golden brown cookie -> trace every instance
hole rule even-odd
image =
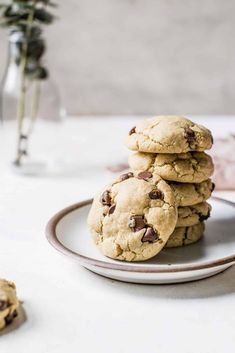
[[[133,170],[138,172],[146,170],[159,175],[165,180],[188,183],[198,183],[203,181],[209,178],[213,174],[214,168],[213,162],[210,156],[203,152],[190,152],[178,154],[159,154],[161,153],[154,154],[150,153],[136,152],[130,156],[129,161],[130,166]]]
[[[205,201],[210,197],[212,192],[214,189],[214,183],[212,183],[211,179],[207,179],[207,180],[200,183],[186,183],[168,182],[170,186],[171,186],[173,190],[175,195],[176,203],[179,206],[189,206],[197,204]]]
[[[196,242],[203,236],[203,231],[204,233],[205,226],[203,222],[202,222],[190,227],[182,227],[176,228],[168,240],[165,246],[166,248],[179,247],[192,244]]]
[[[4,328],[5,326],[10,324],[17,315],[17,311],[19,304],[18,300],[16,296],[16,288],[14,283],[6,280],[4,279],[0,279],[0,330]]]
[[[132,150],[151,153],[185,153],[191,151],[196,151],[200,152],[211,148],[213,141],[212,136],[210,131],[204,127],[191,121],[185,117],[177,116],[156,116],[156,117],[145,119],[141,121],[134,127],[130,131],[126,141],[127,147]]]
[[[210,204],[206,202],[204,202],[191,206],[179,207],[178,210],[178,220],[176,226],[177,227],[187,227],[192,226],[206,220],[210,217],[211,208]]]
[[[170,186],[162,179],[158,175],[153,175],[149,172],[144,172],[136,174],[129,172],[121,176],[110,185],[105,188],[94,200],[88,218],[88,224],[95,243],[103,254],[114,259],[129,261],[144,261],[156,255],[163,248],[174,229],[177,221],[177,212],[174,194]]]

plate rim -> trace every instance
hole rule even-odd
[[[78,209],[86,206],[92,203],[93,199],[87,199],[82,201],[81,201],[64,208],[51,217],[46,226],[45,233],[47,239],[51,246],[64,255],[68,256],[79,261],[83,265],[90,265],[101,268],[106,269],[120,271],[142,273],[166,273],[183,272],[201,270],[220,266],[228,264],[231,264],[231,267],[235,261],[235,254],[218,259],[205,262],[197,263],[193,263],[186,265],[147,265],[149,266],[142,265],[141,267],[132,262],[133,263],[124,262],[116,263],[112,263],[86,256],[80,254],[68,248],[61,243],[56,234],[56,228],[59,222],[66,216],[74,211]],[[235,202],[230,201],[216,196],[212,196],[211,199],[224,203],[231,206],[235,208]]]

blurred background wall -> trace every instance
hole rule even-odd
[[[195,114],[235,114],[235,19],[235,1],[231,0],[76,0],[57,0],[59,7],[57,11],[59,19],[55,24],[47,28],[48,48],[47,59],[51,74],[60,88],[63,103],[70,114],[135,114],[172,113]],[[0,74],[3,73],[6,57],[6,31],[0,30]]]

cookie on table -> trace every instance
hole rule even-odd
[[[191,152],[176,154],[175,153],[169,154],[158,154],[140,152],[136,152],[130,156],[129,161],[130,167],[135,171],[142,171],[146,170],[159,175],[165,180],[181,182],[188,183],[198,183],[203,181],[209,178],[213,174],[214,168],[213,162],[210,156],[203,152]]]
[[[176,228],[168,240],[165,246],[167,248],[179,247],[192,244],[196,242],[202,237],[204,232],[205,226],[203,222],[201,222],[197,224],[189,227],[182,227]]]
[[[210,216],[211,209],[211,205],[207,202],[203,202],[192,206],[179,207],[178,210],[178,220],[176,226],[177,227],[187,227],[195,225],[203,221],[207,220]]]
[[[132,150],[151,153],[184,153],[192,151],[196,151],[200,152],[211,148],[213,143],[211,132],[204,127],[195,123],[184,117],[178,116],[157,116],[143,120],[130,130],[129,135],[126,141],[127,147]]]
[[[174,192],[175,196],[176,204],[179,206],[188,206],[195,205],[202,202],[206,201],[211,195],[212,191],[213,191],[215,186],[211,179],[207,179],[207,180],[200,183],[186,183],[168,182]]]
[[[17,315],[17,310],[19,306],[19,303],[16,294],[16,288],[14,283],[6,280],[4,279],[0,279],[0,330],[11,323]]]
[[[122,175],[110,185],[105,188],[94,200],[88,218],[88,224],[93,238],[96,244],[102,253],[107,256],[115,259],[129,261],[144,261],[156,255],[163,248],[174,229],[177,221],[177,211],[174,194],[170,186],[162,179],[158,176],[147,172],[136,174],[130,172]]]

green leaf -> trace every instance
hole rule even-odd
[[[7,19],[4,18],[0,19],[0,26],[11,26],[18,25],[18,21],[15,19]]]
[[[12,0],[14,3],[19,5],[20,6],[34,6],[34,1],[30,0]],[[57,4],[49,0],[36,0],[36,6],[39,5],[45,5],[55,7],[57,7]]]
[[[49,75],[48,70],[44,67],[39,67],[38,70],[38,79],[43,80],[47,79]]]
[[[55,3],[53,2],[52,2],[49,1],[47,5],[55,8],[59,6]]]
[[[40,2],[48,6],[57,7],[57,4],[49,0],[40,0],[37,2],[41,3]]]
[[[11,0],[10,4],[1,4],[2,11],[2,15],[0,15],[0,26],[7,27],[11,27],[13,26],[21,28],[23,32],[24,27],[32,26],[38,22],[41,24],[46,25],[50,24],[57,18],[44,7],[49,6],[56,6],[56,4],[49,0],[35,0],[36,2],[32,0]],[[32,12],[33,14],[33,23],[29,23],[29,17]]]
[[[27,56],[28,57],[34,60],[38,60],[41,58],[44,53],[46,49],[45,43],[43,39],[31,40],[29,39],[28,45]]]
[[[38,67],[27,68],[26,73],[32,81],[33,80],[44,80],[48,78],[49,74],[48,70],[44,67],[40,66],[36,66]]]
[[[53,22],[54,18],[54,17],[51,13],[46,10],[42,8],[40,9],[36,9],[34,15],[34,19],[35,19],[44,24],[51,24]]]

